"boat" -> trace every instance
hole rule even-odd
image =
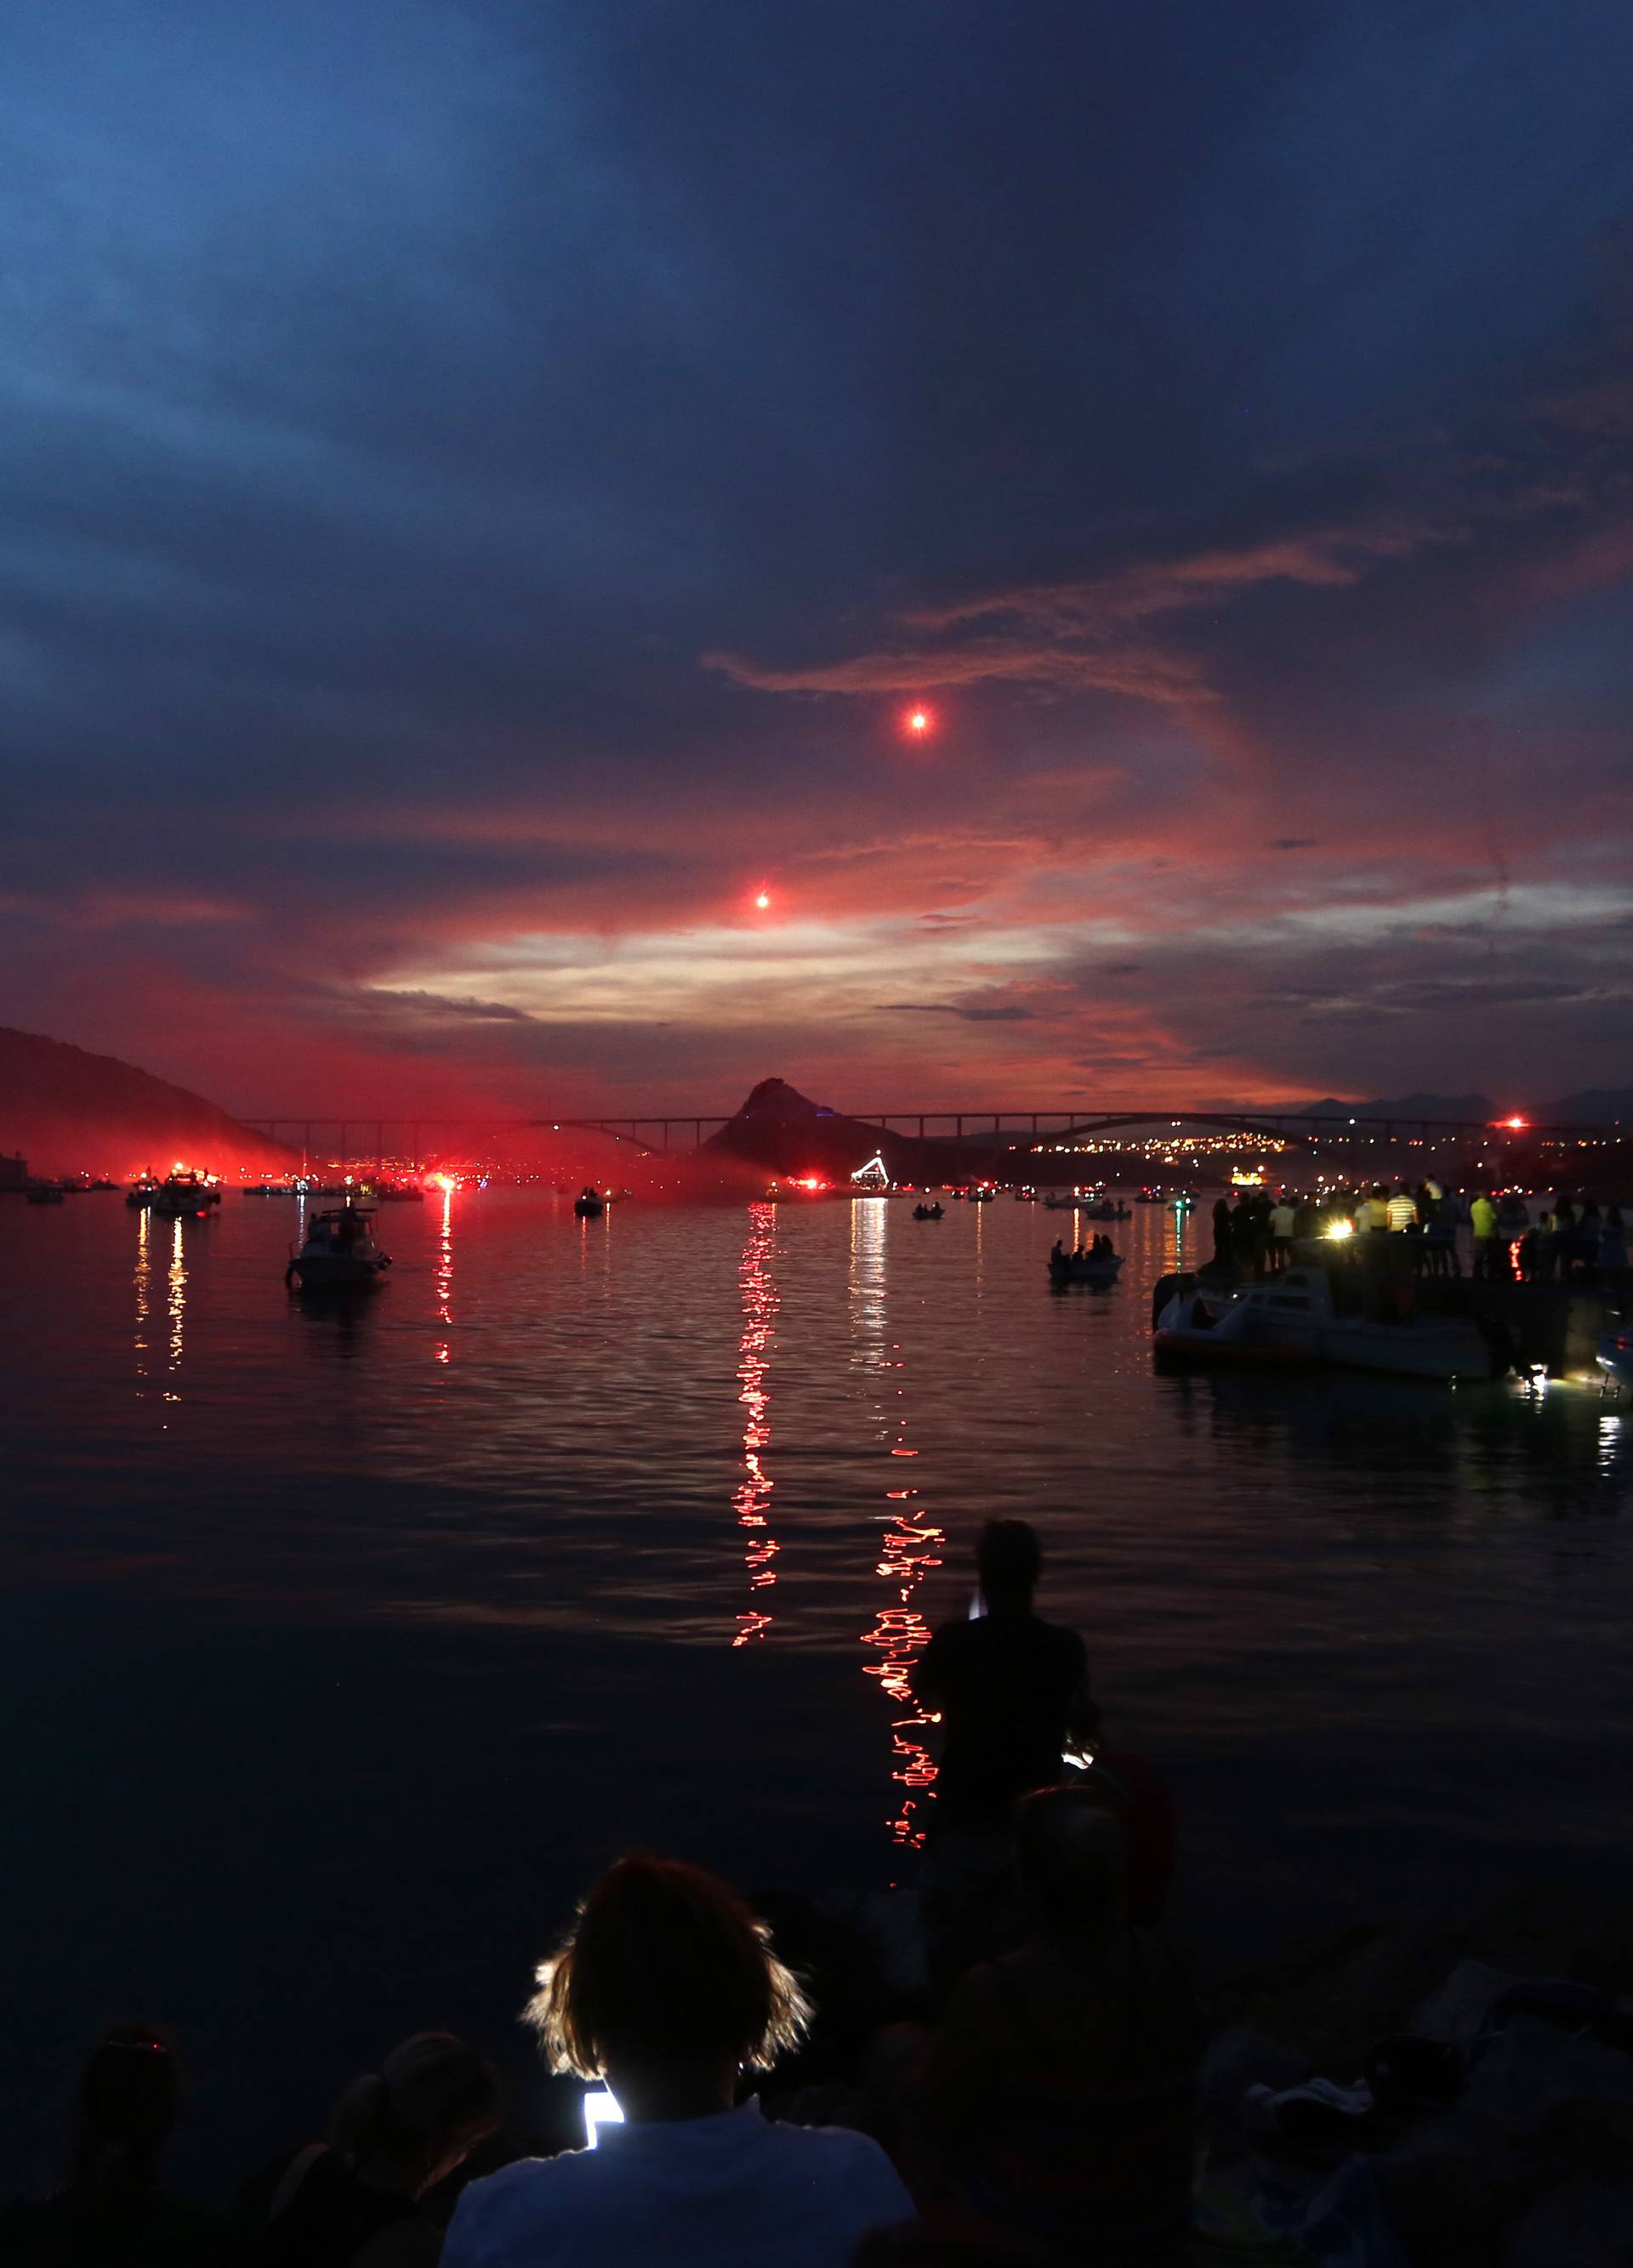
[[[1624,1322],[1611,1326],[1600,1334],[1596,1346],[1596,1364],[1603,1374],[1603,1384],[1607,1388],[1612,1385],[1633,1388],[1633,1326]]]
[[[34,1205],[50,1205],[62,1204],[65,1200],[65,1191],[58,1183],[35,1182],[26,1187],[26,1202]]]
[[[128,1189],[125,1197],[126,1206],[134,1209],[139,1209],[149,1205],[159,1187],[156,1178],[149,1174],[143,1174]]]
[[[944,1218],[944,1211],[939,1201],[932,1205],[919,1204],[913,1207],[913,1217],[915,1220],[927,1221],[939,1221]]]
[[[1168,1202],[1162,1189],[1147,1185],[1136,1193],[1134,1202],[1139,1204],[1149,1205],[1161,1205]]]
[[[1193,1285],[1180,1288],[1156,1320],[1152,1345],[1158,1355],[1206,1362],[1316,1363],[1444,1381],[1488,1380],[1492,1374],[1491,1351],[1478,1326],[1465,1318],[1408,1313],[1391,1319],[1339,1313],[1326,1271],[1312,1267],[1290,1269],[1239,1291],[1224,1302]]]
[[[586,1219],[602,1217],[606,1209],[604,1200],[592,1188],[586,1186],[575,1201],[573,1209],[576,1217]]]
[[[388,1181],[381,1183],[375,1194],[379,1202],[399,1203],[424,1203],[425,1193],[424,1189],[417,1182],[405,1181]]]
[[[1157,1317],[1152,1337],[1153,1352],[1170,1360],[1265,1367],[1304,1367],[1315,1363],[1319,1358],[1313,1329],[1302,1336],[1291,1330],[1283,1314],[1273,1310],[1268,1302],[1250,1295],[1231,1299],[1220,1307],[1194,1287],[1178,1291]],[[1273,1291],[1274,1286],[1253,1286],[1255,1293]]]
[[[967,1193],[969,1203],[988,1203],[995,1200],[996,1189],[990,1186],[984,1186],[971,1189]]]
[[[304,1241],[292,1248],[284,1279],[287,1287],[307,1290],[353,1287],[379,1281],[393,1263],[375,1241],[373,1232],[373,1214],[372,1208],[349,1205],[317,1211],[308,1224]]]
[[[167,1218],[205,1218],[221,1202],[221,1189],[215,1178],[193,1169],[177,1169],[155,1186],[146,1202],[153,1212]]]
[[[1133,1218],[1130,1208],[1107,1197],[1084,1204],[1078,1208],[1085,1219],[1119,1221]]]
[[[1079,1211],[1105,1201],[1105,1192],[1098,1190],[1091,1190],[1086,1194],[1075,1190],[1068,1194],[1052,1193],[1045,1197],[1042,1201],[1046,1209]]]
[[[1051,1280],[1059,1286],[1077,1284],[1108,1286],[1115,1284],[1126,1256],[1112,1252],[1083,1258],[1064,1254],[1051,1256],[1048,1265]]]

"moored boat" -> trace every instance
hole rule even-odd
[[[289,1287],[313,1290],[357,1286],[380,1280],[393,1263],[376,1243],[373,1232],[373,1213],[371,1208],[348,1205],[318,1211],[309,1222],[304,1241],[292,1249],[284,1280]]]
[[[1193,1286],[1180,1289],[1156,1319],[1152,1348],[1160,1355],[1204,1362],[1316,1363],[1447,1382],[1485,1381],[1492,1375],[1491,1351],[1477,1325],[1462,1317],[1408,1312],[1387,1318],[1338,1312],[1328,1278],[1320,1268],[1290,1268],[1219,1301]]]
[[[606,1209],[604,1199],[592,1188],[587,1185],[574,1202],[575,1217],[583,1219],[600,1218]]]
[[[60,1184],[48,1182],[34,1182],[26,1186],[25,1193],[27,1203],[33,1205],[61,1205],[65,1200],[65,1191]]]
[[[194,1169],[175,1169],[154,1188],[147,1201],[153,1212],[170,1218],[205,1218],[221,1201],[221,1186],[214,1177]]]

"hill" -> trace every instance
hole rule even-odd
[[[977,1143],[926,1139],[883,1130],[876,1124],[847,1117],[810,1100],[779,1077],[760,1081],[727,1125],[707,1139],[704,1149],[751,1162],[778,1174],[794,1176],[815,1172],[833,1182],[846,1180],[877,1152],[895,1181],[938,1182],[981,1170],[983,1158],[991,1153]]]
[[[41,1035],[0,1026],[0,1152],[21,1152],[37,1174],[90,1173],[127,1178],[148,1166],[165,1167],[176,1160],[223,1174],[286,1169],[292,1153],[235,1120],[207,1100],[114,1057],[98,1055]]]

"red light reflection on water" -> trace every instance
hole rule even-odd
[[[773,1483],[764,1469],[763,1454],[771,1440],[767,1354],[773,1338],[778,1295],[768,1267],[772,1256],[776,1213],[774,1205],[762,1202],[750,1205],[750,1232],[740,1263],[743,1324],[740,1340],[739,1401],[743,1410],[743,1447],[744,1474],[732,1498],[739,1525],[745,1532],[744,1557],[750,1594],[771,1587],[777,1578],[771,1564],[780,1547],[769,1529],[767,1513]],[[739,1614],[733,1646],[742,1646],[763,1635],[772,1621],[770,1614],[752,1609]]]
[[[453,1245],[451,1233],[453,1183],[446,1175],[441,1180],[442,1210],[435,1261],[434,1288],[437,1321],[445,1327],[451,1326],[451,1292],[454,1266]],[[435,1359],[441,1365],[451,1365],[451,1340],[444,1337],[435,1347]]]
[[[876,1516],[884,1528],[876,1572],[889,1587],[889,1598],[860,1642],[879,1657],[864,1663],[865,1674],[876,1678],[891,1705],[891,1778],[904,1790],[898,1807],[888,1823],[896,1846],[914,1849],[923,1845],[926,1830],[918,1815],[938,1769],[923,1736],[938,1718],[920,1709],[911,1690],[910,1674],[931,1632],[913,1600],[926,1573],[940,1565],[944,1534],[920,1504],[920,1488],[906,1486],[883,1490],[890,1511]],[[883,1199],[853,1205],[853,1291],[856,1322],[866,1360],[889,1400],[880,1410],[890,1457],[914,1458],[920,1453],[905,1440],[907,1423],[901,1348],[884,1343],[884,1240],[888,1218]]]

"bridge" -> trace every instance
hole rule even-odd
[[[1516,1127],[1478,1121],[1291,1111],[1186,1110],[1117,1106],[1088,1112],[1079,1103],[1053,1108],[858,1110],[831,1114],[882,1133],[977,1145],[989,1152],[1083,1144],[1136,1127],[1186,1135],[1237,1133],[1298,1148],[1406,1143],[1422,1146],[1504,1140],[1522,1132],[1531,1143],[1620,1144],[1621,1128],[1566,1124]],[[686,1154],[732,1121],[736,1113],[641,1113],[632,1116],[454,1116],[433,1113],[397,1116],[361,1110],[344,1113],[284,1110],[240,1121],[270,1139],[311,1152],[327,1135],[336,1138],[333,1154],[344,1160],[406,1155],[417,1163],[428,1147],[447,1147],[460,1136],[593,1131],[651,1155]]]

